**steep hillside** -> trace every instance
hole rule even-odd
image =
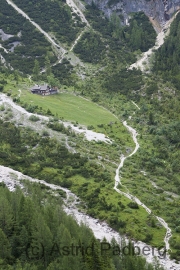
[[[119,15],[120,15],[121,20],[124,24],[128,24],[129,19],[131,12],[136,12],[143,11],[148,17],[152,17],[150,18],[155,21],[154,24],[155,25],[157,30],[161,28],[166,20],[170,19],[171,17],[174,13],[176,11],[180,8],[180,4],[179,0],[156,0],[158,1],[150,0],[103,0],[105,1],[99,0],[94,0],[95,5],[101,10],[109,17],[114,12]],[[86,1],[89,5],[93,2],[90,0],[86,0]]]
[[[2,33],[0,41],[2,46],[1,50],[1,54],[5,60],[5,62],[15,69],[25,73],[26,74],[31,74],[34,66],[34,60],[37,58],[41,67],[43,66],[45,61],[45,57],[48,52],[50,61],[56,61],[57,57],[52,50],[51,46],[45,38],[43,34],[36,30],[36,29],[31,23],[16,12],[12,7],[8,5],[6,1],[1,1],[0,6],[1,13],[0,20],[1,29]]]
[[[105,221],[120,234],[136,241],[143,241],[158,252],[158,248],[164,247],[167,251],[163,258],[159,258],[161,264],[167,269],[180,269],[176,262],[180,261],[180,229],[179,212],[180,197],[179,156],[180,119],[179,66],[180,16],[173,17],[174,21],[171,26],[170,34],[162,31],[157,38],[168,36],[162,42],[155,45],[156,33],[151,23],[153,20],[161,26],[168,20],[179,6],[178,1],[103,1],[93,2],[86,6],[79,2],[55,0],[39,1],[2,0],[0,6],[1,10],[0,51],[1,56],[0,77],[0,154],[0,163],[6,171],[8,167],[32,177],[47,181],[45,186],[69,188],[83,203],[79,205],[79,209],[88,218],[99,218],[99,224]],[[45,83],[58,86],[59,94],[52,96],[33,95],[29,90],[35,83],[40,84]],[[152,52],[151,68],[143,71],[136,69],[137,65],[131,65],[144,53],[148,58],[148,52]],[[109,259],[108,269],[119,269],[120,263]],[[8,264],[14,265],[15,258],[22,259],[17,253],[12,259],[8,259]],[[98,256],[101,270],[107,268]],[[51,234],[48,223],[44,222],[47,231]],[[8,247],[4,230],[2,234]],[[122,270],[133,267],[131,263]],[[69,241],[73,240],[73,236],[69,235]],[[154,255],[147,258],[151,262]],[[91,269],[87,261],[85,265]],[[57,264],[53,262],[51,269]],[[138,265],[134,270],[140,270]],[[32,232],[28,231],[30,238]],[[78,265],[78,260],[74,262]]]
[[[155,55],[154,64],[154,69],[153,67],[154,72],[157,72],[162,75],[164,81],[168,82],[169,80],[179,91],[180,89],[180,67],[179,69],[180,61],[180,53],[179,49],[180,37],[180,14],[178,14],[176,20],[172,23],[171,28],[170,34],[167,39],[166,39],[164,44],[158,51]]]
[[[153,45],[155,40],[155,33],[147,17],[142,13],[136,14],[132,17],[129,27],[122,27],[118,16],[114,15],[109,22],[95,6],[89,6],[83,11],[84,15],[73,7],[62,1],[48,1],[46,6],[43,5],[43,1],[36,3],[16,0],[13,2],[9,0],[4,0],[1,2],[2,10],[1,21],[3,36],[1,43],[1,54],[5,62],[13,68],[18,69],[25,74],[31,75],[33,72],[35,58],[39,63],[39,67],[43,72],[47,62],[45,59],[47,55],[52,66],[52,70],[54,74],[61,82],[63,79],[63,84],[68,84],[67,79],[60,75],[65,66],[72,82],[72,76],[70,76],[73,70],[73,66],[80,66],[74,70],[82,77],[82,72],[89,73],[89,66],[82,64],[83,61],[89,63],[98,64],[97,68],[103,67],[112,64],[126,64],[134,61],[138,50],[145,51]],[[14,18],[11,22],[11,27],[8,28],[10,17]],[[70,61],[71,66],[67,65]]]

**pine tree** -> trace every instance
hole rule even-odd
[[[33,79],[36,81],[38,81],[40,77],[40,67],[39,63],[37,59],[36,58],[34,62],[33,75]]]
[[[10,258],[11,250],[10,244],[6,236],[2,230],[1,228],[0,230],[0,258],[2,259],[6,259]]]
[[[136,49],[141,49],[142,40],[142,36],[141,29],[139,28],[136,20],[134,20],[133,23],[133,25],[131,33],[131,37],[130,42],[133,48],[133,49],[138,50]]]
[[[32,221],[32,244],[31,242],[32,247],[37,247],[38,251],[38,253],[35,259],[37,259],[37,257],[40,259],[44,258],[44,266],[46,266],[49,264],[51,255],[50,253],[52,249],[53,243],[53,238],[52,234],[43,217],[43,215],[36,210],[35,214]]]
[[[13,225],[13,218],[12,209],[10,204],[6,198],[5,199],[5,195],[1,194],[0,201],[0,227],[8,237],[11,234]]]
[[[48,55],[46,55],[45,60],[45,64],[46,76],[50,76],[52,74],[51,65]]]
[[[103,265],[103,263],[100,250],[100,245],[97,240],[93,237],[92,237],[89,248],[89,250],[90,251],[86,252],[86,260],[87,268],[90,270],[104,270]]]
[[[20,246],[19,244],[19,250],[21,261],[26,261],[27,259],[27,255],[26,253],[30,238],[28,233],[25,227],[26,226],[22,226],[22,227],[19,237]]]
[[[150,112],[149,115],[149,125],[153,125],[154,123],[154,116],[152,112]]]

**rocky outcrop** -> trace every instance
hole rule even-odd
[[[180,7],[180,0],[93,0],[93,1],[99,9],[101,9],[108,17],[114,12],[115,12],[120,15],[120,18],[122,18],[122,22],[126,24],[128,23],[129,15],[132,12],[136,12],[143,11],[150,19],[155,21],[154,25],[156,25],[160,27],[161,28],[165,22],[171,18],[175,11],[177,11]],[[91,4],[92,0],[84,0],[89,4]]]

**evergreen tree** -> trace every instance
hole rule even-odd
[[[7,236],[9,236],[11,234],[11,230],[13,226],[13,220],[12,209],[10,204],[5,196],[6,195],[1,194],[0,201],[0,227]]]
[[[46,55],[45,60],[45,64],[46,76],[50,76],[52,74],[51,65],[48,55]]]
[[[34,62],[33,75],[33,79],[36,81],[38,81],[40,77],[40,66],[38,60],[35,60]]]
[[[121,32],[122,32],[120,19],[118,15],[114,12],[114,14],[113,12],[110,18],[110,25],[112,29],[113,33],[113,37],[118,38],[121,36]]]
[[[10,258],[11,252],[11,247],[9,242],[5,234],[1,228],[0,229],[0,257],[1,259],[5,259]]]
[[[100,250],[100,245],[97,240],[93,237],[91,240],[90,245],[89,252],[86,253],[86,262],[88,269],[93,270],[103,270],[103,263]],[[111,270],[110,268],[109,270]]]

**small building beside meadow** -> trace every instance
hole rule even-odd
[[[57,94],[58,92],[58,88],[56,87],[51,87],[46,84],[47,85],[35,85],[32,89],[31,87],[31,91],[33,94],[46,95]]]

